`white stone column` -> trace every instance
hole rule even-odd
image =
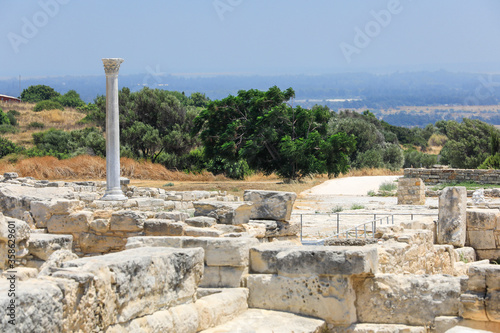
[[[107,186],[105,194],[101,200],[125,200],[128,198],[122,193],[120,182],[120,151],[119,128],[119,115],[118,92],[118,75],[120,64],[125,60],[118,58],[107,58],[102,59],[106,75],[106,172]]]

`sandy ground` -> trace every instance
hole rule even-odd
[[[330,180],[301,193],[295,204],[292,220],[298,222],[302,220],[303,239],[322,239],[330,236],[337,232],[337,219],[341,231],[374,219],[389,216],[389,219],[384,219],[383,223],[396,224],[413,219],[427,219],[437,218],[438,198],[427,198],[425,206],[397,205],[397,197],[371,197],[366,194],[371,190],[376,192],[382,183],[396,180],[402,176],[363,176],[361,177],[349,177]],[[432,214],[431,216],[422,214]]]
[[[326,181],[320,185],[314,187],[301,193],[301,195],[306,196],[329,195],[334,195],[365,196],[370,190],[377,191],[380,185],[385,182],[392,182],[401,177],[402,176],[363,176],[361,177],[350,177],[334,179]]]

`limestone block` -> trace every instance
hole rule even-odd
[[[110,327],[106,330],[106,333],[118,333],[141,332],[176,332],[175,330],[172,316],[169,310],[165,310],[163,311],[158,311],[150,315],[135,319],[123,324],[117,324]]]
[[[53,273],[52,277],[74,280],[84,279],[81,281],[88,286],[87,293],[94,291],[100,296],[93,299],[94,304],[90,305],[95,317],[87,320],[99,320],[99,327],[103,327],[118,323],[125,323],[133,319],[147,315],[182,304],[193,302],[196,297],[196,289],[203,272],[203,251],[199,249],[180,249],[144,247],[100,256],[83,258],[63,263],[61,270]],[[86,281],[85,274],[90,275],[90,279]],[[102,318],[96,315],[102,313]]]
[[[207,266],[234,266],[239,267],[244,266],[248,266],[249,254],[250,247],[255,246],[260,243],[257,239],[249,238],[198,238],[184,237],[182,248],[193,248],[200,247],[204,249],[205,253],[205,262]]]
[[[378,267],[378,261],[377,248],[373,246],[356,247],[356,246],[333,247],[317,246],[308,246],[304,247],[275,245],[273,243],[250,248],[250,270],[255,273],[276,274],[287,276],[330,275],[376,274]]]
[[[47,222],[50,218],[52,215],[50,207],[50,201],[32,201],[30,205],[30,209],[31,215],[32,215],[37,227],[39,228],[43,228],[47,227]]]
[[[185,223],[189,225],[189,226],[202,228],[215,226],[214,225],[218,222],[215,218],[211,217],[202,216],[199,216],[195,217],[189,218],[185,220]]]
[[[427,327],[421,326],[414,326],[395,324],[383,324],[361,323],[357,323],[350,326],[346,328],[338,327],[333,328],[332,333],[425,333],[429,332]],[[443,332],[445,331],[436,330],[436,332]]]
[[[90,222],[93,218],[93,213],[90,211],[85,211],[80,211],[74,212],[68,215],[52,215],[47,224],[48,231],[51,233],[67,234],[74,233],[87,232],[90,226]]]
[[[205,288],[238,288],[243,285],[243,281],[244,277],[248,274],[248,267],[215,266],[205,266],[204,271],[203,277],[200,283],[200,287]]]
[[[495,229],[500,222],[500,211],[497,209],[467,209],[466,212],[467,226],[467,230],[491,230]]]
[[[165,201],[163,199],[145,198],[137,198],[135,199],[139,208],[140,209],[152,207],[150,208],[163,208],[164,206]]]
[[[54,269],[59,268],[63,262],[78,259],[78,256],[69,250],[61,249],[53,252],[40,268],[40,272],[38,273],[38,277],[50,275]]]
[[[42,260],[46,260],[55,252],[59,250],[67,250],[71,251],[72,247],[73,239],[73,235],[63,235],[41,234],[34,233],[30,237],[29,248],[29,253]]]
[[[94,219],[110,219],[114,211],[112,210],[98,210],[94,211]]]
[[[300,232],[300,223],[296,222],[277,221],[267,220],[249,220],[249,224],[265,226],[266,230],[265,237],[275,237],[292,236],[297,236]]]
[[[486,260],[484,259],[492,260],[500,260],[500,248],[496,249],[484,250],[476,250],[476,252],[478,260]]]
[[[425,205],[425,185],[421,178],[400,178],[398,179],[397,202],[398,205]]]
[[[98,235],[91,233],[82,233],[80,236],[80,241],[79,245],[83,253],[106,253],[110,251],[119,251],[124,249],[127,239],[122,237],[112,236]]]
[[[229,225],[217,224],[213,227],[216,229],[221,231],[225,234],[234,233],[241,233],[246,232],[246,228],[243,227],[243,225],[239,226]]]
[[[248,290],[243,288],[231,288],[218,293],[201,298],[196,301],[195,306],[198,313],[199,322],[197,331],[201,331],[213,327],[220,325],[229,321],[242,313],[248,309],[247,301],[248,297]]]
[[[0,281],[0,307],[2,310],[2,316],[0,316],[0,332],[62,332],[64,295],[54,282],[32,279],[25,281],[16,281],[15,292],[15,326],[7,322],[11,319],[7,307],[10,303],[11,298],[8,297],[10,286],[10,280],[1,278]]]
[[[468,242],[471,247],[477,250],[490,249],[496,249],[496,242],[494,234],[492,230],[471,230],[467,231],[468,237]]]
[[[89,224],[90,230],[96,232],[101,233],[105,233],[109,230],[110,226],[110,220],[108,219],[93,219],[95,220],[89,222]]]
[[[2,213],[0,213],[0,269],[11,269],[17,266],[17,262],[27,256],[29,252],[28,248],[30,233],[30,226],[24,221],[8,217],[4,217]]]
[[[439,198],[439,214],[437,228],[437,240],[438,244],[446,244],[453,245],[457,247],[462,247],[465,245],[466,231],[466,207],[467,199],[465,187],[446,187]]]
[[[266,226],[262,224],[248,222],[250,223],[242,225],[244,228],[246,233],[251,237],[261,239],[266,237]]]
[[[199,237],[218,237],[222,236],[223,232],[216,229],[210,228],[185,227],[185,234],[186,236]]]
[[[340,275],[317,277],[312,275],[293,278],[267,274],[262,275],[258,274],[252,274],[247,277],[247,286],[249,290],[249,298],[248,303],[250,308],[256,308],[291,312],[297,314],[310,316],[323,319],[330,324],[342,325],[347,326],[357,321],[355,302],[356,297],[350,277]]]
[[[468,292],[466,294],[462,294],[460,298],[461,305],[460,312],[461,317],[468,319],[479,321],[487,321],[488,319],[486,313],[486,308],[485,306],[484,293]]]
[[[149,219],[144,221],[144,234],[147,236],[182,236],[184,232],[184,224],[176,222],[172,220],[162,219]]]
[[[245,201],[252,202],[254,203],[250,219],[257,219],[286,221],[290,220],[294,202],[295,202],[297,195],[292,192],[269,191],[251,190],[246,190],[243,197]]]
[[[249,309],[234,319],[226,323],[213,328],[201,331],[201,333],[242,332],[241,333],[252,332],[297,333],[321,333],[327,331],[327,327],[325,322],[321,320],[297,315],[291,313],[258,309]]]
[[[155,214],[155,218],[158,219],[167,219],[177,221],[185,221],[188,217],[189,219],[189,214],[185,213],[186,212],[173,211],[171,212],[159,212]]]
[[[30,267],[24,267],[20,266],[15,268],[15,272],[14,274],[16,277],[16,281],[25,281],[34,278],[36,278],[38,273],[38,269]],[[8,279],[12,277],[12,271],[4,270],[0,277],[0,278],[4,279]]]
[[[191,304],[186,304],[177,306],[170,310],[172,316],[174,327],[174,332],[178,332],[195,333],[199,324],[198,312],[196,310],[195,306]]]
[[[153,236],[155,237],[147,236],[140,236],[136,237],[128,237],[126,245],[126,249],[131,249],[141,247],[167,247],[182,248],[183,241],[183,237],[171,237]]]
[[[500,290],[490,290],[488,287],[488,291],[485,298],[485,304],[486,314],[489,321],[500,322]],[[497,275],[496,278],[497,281],[500,280],[500,275]]]
[[[219,224],[238,225],[248,223],[252,209],[252,203],[248,202],[221,202],[199,201],[193,203],[195,210],[194,216],[206,216],[215,218]]]
[[[356,306],[359,322],[416,325],[425,325],[434,321],[435,316],[458,316],[461,291],[461,278],[444,275],[404,275],[380,274],[373,277],[358,281],[356,285]]]
[[[456,259],[464,262],[469,263],[476,261],[476,253],[473,247],[463,247],[463,248],[459,248],[455,249],[454,250],[456,254]]]
[[[129,232],[142,231],[143,229],[145,220],[148,216],[144,213],[130,210],[122,210],[112,214],[110,222],[110,231],[124,231]]]

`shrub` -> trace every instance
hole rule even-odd
[[[59,102],[50,100],[45,100],[37,103],[34,108],[33,111],[37,112],[45,110],[51,110],[55,109],[64,110],[64,108]]]
[[[379,191],[385,191],[389,192],[393,191],[397,189],[397,185],[395,182],[387,181],[383,183],[379,186]]]
[[[435,133],[433,134],[432,134],[428,141],[428,145],[431,146],[444,146],[448,139],[446,135]]]
[[[487,158],[478,168],[481,169],[500,169],[500,153],[496,153],[495,155],[492,155]]]
[[[420,152],[414,149],[404,150],[404,168],[420,167],[429,168],[433,166],[431,165],[437,164],[437,155],[433,155]]]
[[[79,94],[74,90],[70,90],[65,94],[63,95],[53,99],[54,100],[58,102],[62,105],[67,107],[71,107],[75,108],[84,106],[85,104],[81,99]]]
[[[10,110],[7,112],[7,116],[9,120],[11,125],[14,126],[18,126],[18,122],[16,118],[16,116],[18,116],[21,114],[18,111],[14,110]]]
[[[21,100],[24,102],[31,102],[36,103],[45,100],[49,100],[56,97],[60,96],[60,94],[50,87],[45,85],[37,85],[35,86],[31,86],[24,90],[21,94]]]
[[[0,134],[12,133],[16,133],[20,131],[19,130],[13,126],[9,124],[3,124],[1,125],[0,126]]]
[[[40,122],[30,122],[32,123],[28,124],[28,128],[36,128],[41,129],[45,128],[45,124],[44,124]]]
[[[353,204],[350,209],[353,210],[358,210],[366,208],[362,205],[358,204]]]
[[[0,125],[7,124],[5,125],[10,125],[10,121],[9,118],[6,113],[5,114],[1,108],[0,109]]]
[[[14,153],[18,153],[24,150],[22,147],[18,146],[9,140],[4,138],[0,137],[0,157],[3,157],[10,154]]]

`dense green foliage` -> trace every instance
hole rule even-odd
[[[37,103],[41,101],[48,100],[59,97],[61,95],[52,88],[48,86],[44,85],[34,85],[36,86],[31,86],[23,90],[21,94],[21,100],[24,102],[28,102]]]
[[[348,156],[355,147],[355,138],[341,132],[328,134],[328,123],[333,115],[328,108],[317,106],[309,110],[299,107],[295,108],[286,103],[294,96],[294,91],[290,88],[284,91],[275,86],[264,92],[257,90],[240,91],[237,96],[229,96],[224,99],[211,102],[195,120],[194,135],[199,133],[203,143],[205,156],[209,161],[208,170],[217,173],[231,174],[235,178],[244,178],[248,166],[253,170],[261,171],[268,174],[274,172],[285,178],[294,179],[317,173],[327,173],[335,176],[348,170],[349,166]],[[236,169],[227,170],[236,165]]]
[[[9,140],[4,138],[0,137],[0,158],[13,153],[18,153],[24,150],[23,149],[23,148],[15,144]]]
[[[436,127],[449,138],[441,152],[442,158],[440,162],[443,164],[449,164],[453,167],[458,168],[469,168],[474,169],[480,166],[490,154],[491,150],[491,132],[499,132],[494,127],[478,120],[465,119],[460,123],[453,121],[441,121],[436,123]]]
[[[86,104],[81,99],[79,94],[74,90],[69,90],[68,92],[63,95],[53,98],[53,100],[58,102],[59,103],[63,106],[67,107],[71,107],[75,108],[84,106]]]
[[[51,110],[55,109],[64,110],[64,108],[59,102],[52,100],[45,100],[37,103],[33,109],[33,111],[37,112],[45,110]]]

